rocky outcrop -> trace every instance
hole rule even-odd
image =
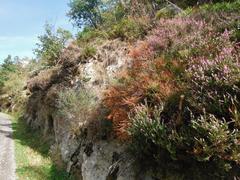
[[[71,165],[74,165],[76,170],[82,175],[80,179],[87,180],[108,180],[115,179],[122,180],[127,179],[132,180],[136,179],[137,175],[136,171],[134,169],[134,162],[132,157],[128,156],[125,151],[126,151],[125,147],[121,144],[113,141],[99,141],[94,143],[83,143],[80,148],[77,156],[72,156],[72,160],[68,167],[69,169]]]
[[[119,40],[109,41],[97,48],[96,55],[88,59],[82,60],[81,55],[81,48],[73,44],[65,49],[56,67],[42,71],[28,82],[28,88],[31,93],[29,98],[25,117],[29,125],[33,128],[42,130],[44,136],[51,136],[54,141],[51,151],[53,155],[60,154],[61,159],[66,165],[66,170],[79,175],[79,179],[88,180],[92,180],[117,179],[121,180],[126,179],[136,179],[136,172],[133,167],[134,161],[126,152],[126,147],[112,139],[108,137],[103,133],[96,138],[90,134],[88,130],[83,128],[79,134],[74,134],[69,127],[70,121],[72,117],[63,117],[58,115],[58,110],[57,103],[59,90],[67,89],[72,89],[79,90],[84,89],[94,94],[97,108],[92,114],[96,114],[98,118],[101,118],[102,109],[101,108],[101,101],[104,93],[108,85],[114,81],[120,71],[126,69],[131,62],[127,52],[128,44]],[[89,116],[89,121],[94,118]],[[94,126],[102,126],[98,124]]]

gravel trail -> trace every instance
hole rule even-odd
[[[12,125],[11,122],[10,117],[4,114],[0,113],[0,180],[14,180],[16,179],[15,174],[16,166],[14,152],[14,145]]]

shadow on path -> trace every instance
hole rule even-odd
[[[18,120],[13,122],[12,125],[13,133],[13,137],[14,139],[19,141],[21,145],[27,146],[40,153],[42,156],[47,157],[49,156],[49,150],[51,142],[51,140],[46,138],[43,138],[39,130],[33,130],[21,119]]]
[[[13,131],[13,139],[19,143],[23,146],[26,146],[41,154],[42,157],[48,158],[49,156],[49,151],[50,145],[53,141],[49,138],[43,138],[42,134],[38,131],[37,130],[33,130],[28,126],[26,124],[24,120],[21,119],[13,121],[12,125]],[[67,173],[65,171],[59,170],[57,169],[55,165],[39,166],[24,165],[17,168],[17,172],[21,174],[31,174],[36,177],[39,177],[36,179],[51,180],[71,180],[74,178],[69,178]]]
[[[12,131],[0,130],[0,134],[2,134],[8,138],[13,138]]]

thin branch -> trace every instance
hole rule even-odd
[[[180,7],[168,0],[165,0],[167,3],[171,5],[175,8],[180,12],[183,12],[183,8],[182,10]]]

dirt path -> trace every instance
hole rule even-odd
[[[0,113],[0,180],[14,180],[16,179],[15,175],[15,171],[16,167],[14,153],[14,141],[12,137],[12,130],[10,117],[7,116],[7,115]]]

